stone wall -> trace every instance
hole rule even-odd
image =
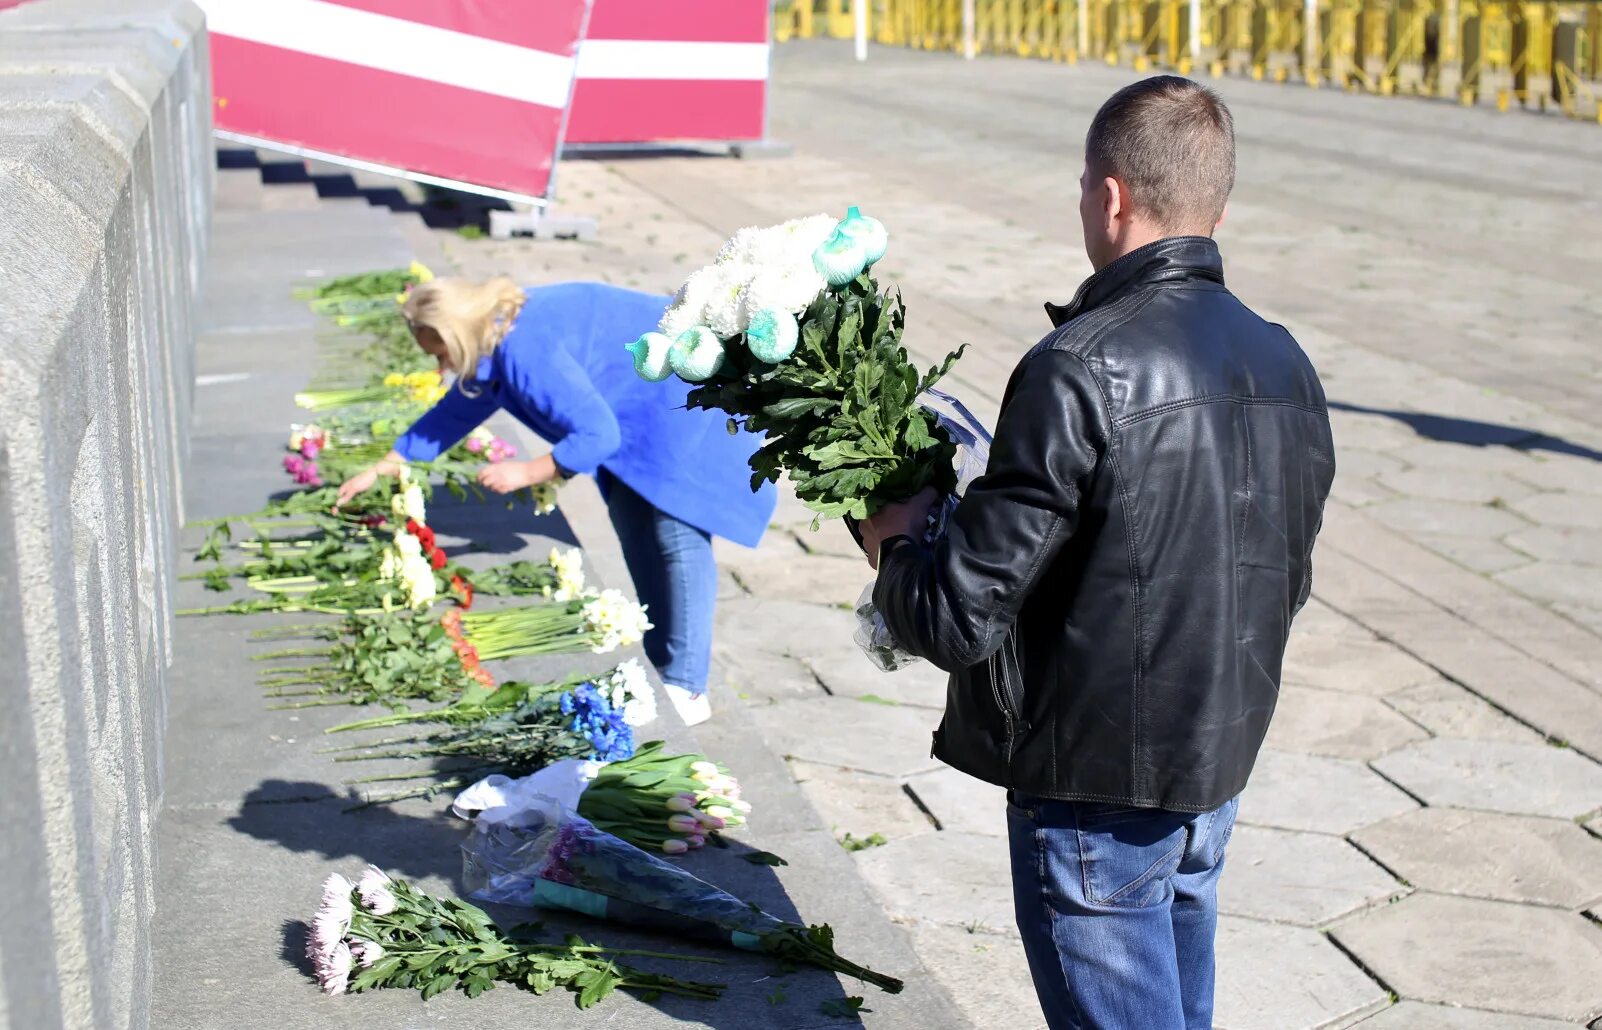
[[[159,805],[173,577],[192,395],[196,300],[206,245],[213,175],[208,54],[202,13],[186,0],[35,0],[0,14],[0,720],[0,1025],[18,1028],[144,1026],[148,1021],[153,880],[152,822]]]

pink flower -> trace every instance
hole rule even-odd
[[[484,449],[484,445],[482,441],[475,437],[471,437],[466,441],[466,446],[469,451],[473,453],[479,453]]]
[[[687,844],[692,849],[697,849],[703,847],[705,843],[705,837],[698,835],[694,835],[687,838]]]
[[[351,945],[350,950],[355,960],[364,968],[370,967],[384,956],[384,950],[378,943],[370,941],[358,941]]]
[[[303,443],[301,453],[308,459],[315,459],[318,455],[323,446],[320,440],[308,438]]]
[[[661,846],[661,850],[666,854],[675,855],[684,854],[689,850],[689,846],[684,840],[676,839],[670,839],[664,841]]]
[[[323,990],[331,996],[344,993],[348,987],[349,977],[353,963],[352,951],[342,940],[334,948],[317,966],[317,976]]]
[[[700,826],[699,821],[693,816],[686,814],[677,814],[670,817],[667,821],[668,827],[676,833],[687,834],[695,832]]]
[[[323,911],[330,911],[343,916],[347,923],[353,911],[350,896],[355,887],[348,879],[337,873],[333,873],[324,881],[321,905]]]
[[[393,913],[398,906],[398,901],[390,887],[390,878],[376,867],[370,866],[364,873],[357,888],[364,906],[376,915],[387,915]]]
[[[283,467],[285,471],[293,474],[299,473],[305,465],[305,460],[299,455],[295,454],[285,455],[283,462]]]

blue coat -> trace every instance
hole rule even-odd
[[[756,546],[770,522],[777,495],[771,483],[751,491],[748,458],[761,444],[761,437],[745,432],[730,436],[722,413],[685,408],[689,385],[675,378],[661,383],[646,382],[636,375],[627,345],[656,326],[669,299],[597,283],[567,283],[529,289],[522,311],[492,356],[481,361],[470,395],[456,386],[396,441],[395,450],[410,461],[428,461],[455,444],[500,408],[507,411],[553,445],[552,457],[566,473],[593,474],[602,468],[664,512],[706,532],[746,546]]]

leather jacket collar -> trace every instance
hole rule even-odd
[[[1068,321],[1111,300],[1133,286],[1200,278],[1223,284],[1222,260],[1215,241],[1209,237],[1187,236],[1162,239],[1137,249],[1119,258],[1085,280],[1067,306],[1048,302],[1045,307],[1054,327],[1059,327]]]

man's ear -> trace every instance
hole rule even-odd
[[[1222,210],[1214,227],[1215,231],[1223,226],[1227,218],[1229,211],[1227,203]]]
[[[1109,226],[1122,215],[1127,216],[1129,209],[1129,199],[1127,191],[1121,182],[1114,177],[1108,176],[1101,181],[1104,218]]]

